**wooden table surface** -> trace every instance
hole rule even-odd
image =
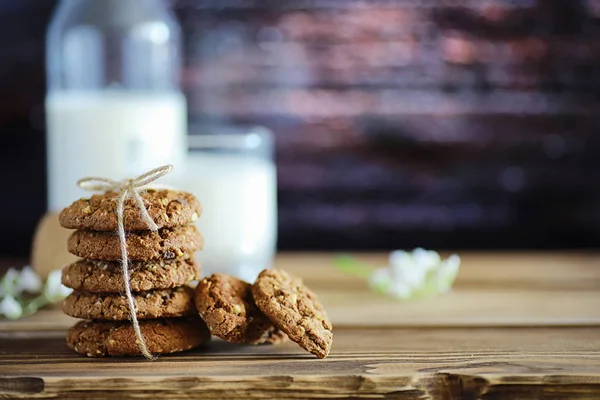
[[[318,293],[334,324],[334,342],[330,357],[320,360],[306,353],[292,343],[276,346],[240,346],[214,339],[207,347],[147,362],[141,359],[88,359],[71,352],[64,343],[65,331],[74,321],[56,309],[44,310],[27,319],[12,322],[0,321],[0,398],[220,398],[235,399],[262,398],[277,399],[296,398],[467,399],[600,399],[600,254],[585,253],[462,253],[463,265],[453,292],[441,297],[415,302],[402,303],[370,292],[361,280],[345,275],[333,268],[333,254],[283,254],[278,257],[276,265],[304,278],[308,286]],[[356,255],[372,265],[385,265],[386,255]]]

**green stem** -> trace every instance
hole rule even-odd
[[[334,264],[336,268],[348,274],[358,277],[363,278],[367,278],[371,275],[372,271],[372,267],[371,266],[356,259],[348,255],[343,254],[336,257]]]
[[[38,310],[50,304],[50,301],[42,294],[29,301],[22,303],[23,311],[22,318],[33,314]]]

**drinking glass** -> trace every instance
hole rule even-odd
[[[267,129],[260,126],[246,129],[236,128],[218,128],[215,133],[190,134],[189,139],[190,151],[189,151],[183,187],[197,196],[203,207],[202,215],[197,221],[197,226],[205,239],[204,249],[196,254],[206,275],[216,272],[223,272],[251,282],[262,269],[271,267],[276,248],[277,230],[277,193],[276,168],[273,158],[273,134]]]

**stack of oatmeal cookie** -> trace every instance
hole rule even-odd
[[[124,207],[124,223],[129,261],[130,286],[133,293],[142,334],[151,353],[171,353],[193,348],[209,340],[211,334],[200,318],[194,304],[194,291],[186,283],[200,278],[200,270],[192,254],[203,247],[203,238],[192,223],[201,213],[199,201],[192,195],[181,191],[148,189],[140,193],[149,215],[159,228],[157,232],[150,231],[134,199],[126,199]],[[63,302],[63,311],[68,315],[85,320],[72,327],[67,334],[67,344],[77,352],[91,357],[141,355],[130,318],[121,268],[121,256],[115,209],[117,193],[109,192],[76,201],[61,212],[59,219],[63,227],[76,230],[68,239],[68,251],[82,259],[63,268],[62,283],[75,291]]]

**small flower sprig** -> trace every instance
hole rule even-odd
[[[417,248],[410,252],[399,250],[390,253],[389,265],[376,269],[349,256],[340,256],[336,261],[336,266],[345,272],[368,280],[369,287],[379,293],[403,300],[430,297],[450,291],[459,271],[461,260],[459,256],[455,254],[443,260],[436,251]]]
[[[0,318],[4,318],[14,320],[31,315],[41,308],[60,301],[70,294],[72,290],[66,287],[61,284],[61,270],[52,271],[44,284],[42,280],[30,266],[27,266],[20,271],[14,268],[9,268],[5,275],[0,281]]]

